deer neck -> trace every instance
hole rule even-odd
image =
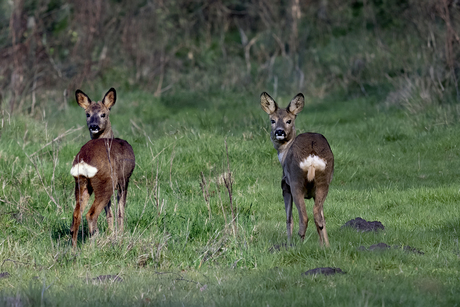
[[[102,133],[94,134],[90,132],[91,139],[93,139],[108,138],[113,139],[114,137],[110,122],[108,122],[103,132]]]
[[[279,143],[275,144],[274,145],[275,149],[277,150],[279,162],[283,165],[287,154],[292,145],[295,138],[295,134],[292,139],[287,142],[280,144]]]

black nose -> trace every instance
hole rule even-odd
[[[89,130],[99,130],[100,129],[98,125],[90,125],[89,128]]]
[[[277,129],[274,134],[276,135],[274,136],[279,136],[286,137],[286,135],[285,131],[281,129]]]

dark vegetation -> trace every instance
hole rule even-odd
[[[15,0],[0,3],[0,90],[5,104],[2,108],[10,112],[23,112],[35,114],[37,108],[44,108],[52,99],[59,108],[73,102],[75,88],[99,85],[113,86],[122,91],[141,89],[157,96],[182,91],[219,91],[224,90],[269,91],[276,99],[277,95],[302,91],[313,97],[324,97],[333,91],[341,91],[348,95],[381,95],[388,105],[403,105],[416,112],[425,105],[459,99],[458,79],[459,75],[460,41],[458,31],[460,19],[460,3],[456,0],[310,0],[306,1],[292,0],[281,1],[195,0],[152,1],[138,0],[125,1],[107,0]],[[414,97],[422,103],[414,103]]]

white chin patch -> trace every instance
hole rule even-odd
[[[283,136],[276,136],[276,139],[279,140],[283,140],[286,138]]]
[[[87,178],[91,178],[95,176],[97,172],[97,168],[90,165],[82,161],[80,163],[76,164],[71,168],[70,173],[73,177],[83,176]]]
[[[100,131],[96,129],[97,130],[89,130],[93,133],[97,133]]]

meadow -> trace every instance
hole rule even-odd
[[[89,238],[85,218],[76,249],[71,247],[69,230],[74,206],[74,180],[69,173],[73,157],[89,138],[83,110],[71,99],[66,108],[58,108],[58,101],[50,101],[40,114],[35,116],[2,114],[0,142],[0,272],[9,272],[0,279],[0,306],[160,305],[277,306],[306,305],[339,306],[455,306],[460,300],[460,249],[458,242],[460,228],[459,187],[460,164],[458,142],[460,135],[460,107],[453,103],[424,105],[422,110],[414,110],[413,105],[392,105],[377,95],[349,95],[337,92],[322,99],[306,95],[306,105],[295,121],[298,133],[309,131],[322,133],[328,139],[335,157],[335,173],[324,208],[331,248],[320,248],[312,216],[312,200],[306,201],[310,222],[304,242],[295,235],[291,246],[286,246],[285,215],[280,183],[282,171],[269,137],[269,121],[259,104],[259,92],[213,91],[205,93],[186,91],[155,97],[141,90],[118,90],[117,101],[110,116],[115,136],[128,140],[136,155],[136,164],[128,192],[124,234],[106,234],[107,225],[104,212],[98,219],[99,235]],[[365,233],[341,227],[348,221],[357,217],[384,223],[385,231]],[[347,274],[304,276],[303,272],[318,267],[338,267]],[[109,89],[101,85],[82,90],[97,100]],[[361,250],[379,242],[398,247],[382,251]],[[296,93],[273,97],[284,107]],[[294,234],[298,229],[298,215],[294,209]],[[416,253],[405,250],[407,246],[423,252]]]

